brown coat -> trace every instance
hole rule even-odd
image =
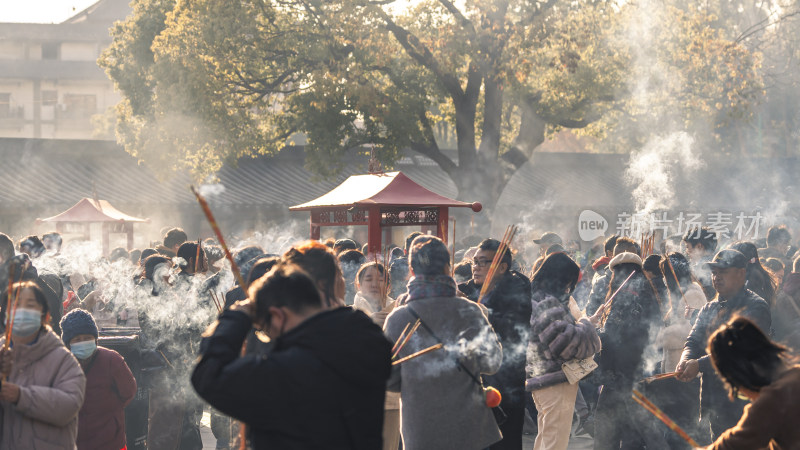
[[[800,427],[797,426],[800,415],[800,366],[794,366],[771,384],[761,389],[759,398],[745,407],[744,414],[736,426],[723,433],[716,442],[706,449],[710,450],[748,450],[765,449],[796,450],[800,449]]]
[[[41,331],[37,340],[32,345],[16,345],[15,350],[14,363],[8,381],[20,386],[20,397],[17,405],[2,401],[2,437],[0,441],[0,450],[24,449],[31,450],[72,450],[76,448],[78,414],[83,402],[86,379],[77,361],[55,333],[49,330]],[[1,337],[0,346],[6,340]]]

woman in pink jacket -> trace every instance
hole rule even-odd
[[[119,450],[126,448],[124,409],[136,395],[137,387],[136,382],[129,368],[121,355],[113,350],[97,346],[98,330],[94,319],[90,313],[82,309],[74,309],[61,319],[62,339],[77,359],[86,376],[86,391],[85,400],[79,414],[77,445],[78,450]]]
[[[0,366],[7,377],[0,388],[0,405],[2,409],[2,436],[0,440],[0,450],[20,449],[35,450],[75,449],[78,426],[78,414],[84,399],[85,377],[76,360],[49,326],[50,317],[46,297],[34,282],[14,283],[12,288],[18,295],[18,302],[15,310],[10,349],[0,352]],[[0,341],[0,346],[5,346],[4,336]]]

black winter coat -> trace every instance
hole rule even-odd
[[[685,360],[694,359],[698,360],[700,373],[702,372],[701,410],[718,409],[726,409],[732,406],[723,383],[716,373],[706,351],[708,340],[711,334],[737,314],[747,318],[754,322],[767,335],[771,326],[771,315],[769,307],[766,301],[751,291],[744,288],[729,300],[722,300],[718,296],[712,301],[703,306],[687,339],[681,359]]]
[[[486,294],[482,302],[489,312],[488,319],[494,330],[503,348],[503,361],[500,369],[496,374],[485,377],[487,384],[499,388],[506,393],[513,391],[520,393],[524,390],[525,378],[526,351],[532,311],[530,281],[523,275],[514,271],[509,271],[498,282],[493,290]],[[480,286],[475,285],[473,280],[459,285],[459,290],[467,296],[470,300],[477,301],[480,291]]]
[[[642,375],[644,351],[650,341],[652,326],[652,337],[657,334],[656,328],[660,326],[660,311],[652,289],[644,275],[637,268],[637,272],[614,298],[603,330],[599,333],[602,343],[602,350],[598,356],[599,372],[602,384],[617,386],[624,389],[631,389],[634,382]],[[621,273],[619,283],[627,277],[627,273]]]
[[[390,357],[391,344],[378,326],[361,311],[343,307],[317,314],[274,341],[274,349],[267,356],[254,355],[238,356],[241,346],[252,325],[250,317],[239,311],[224,311],[220,317],[213,335],[206,339],[202,358],[194,370],[192,382],[199,395],[220,411],[246,423],[249,427],[253,449],[381,449],[385,391],[391,368]]]

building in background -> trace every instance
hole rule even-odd
[[[111,42],[110,29],[114,22],[125,18],[131,11],[128,0],[101,0],[63,22],[55,24],[11,23],[0,23],[0,137],[58,139],[107,139],[111,137],[96,134],[91,117],[107,113],[120,99],[112,83],[96,62],[100,54]]]

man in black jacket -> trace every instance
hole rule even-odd
[[[204,343],[201,359],[194,371],[192,382],[199,395],[219,410],[246,423],[250,431],[249,438],[254,449],[380,449],[386,384],[391,369],[390,354],[391,344],[377,325],[362,312],[348,308],[326,309],[314,282],[303,272],[294,266],[280,265],[254,283],[249,292],[249,299],[238,302],[220,316],[213,333]],[[253,326],[268,335],[274,344],[272,351],[266,355],[239,356],[243,341]]]
[[[502,441],[489,447],[493,449],[519,449],[522,445],[522,431],[524,422],[525,390],[525,359],[532,312],[530,281],[523,275],[510,269],[512,261],[511,252],[507,250],[502,255],[495,277],[495,284],[486,294],[482,302],[489,312],[488,318],[498,337],[503,348],[503,360],[500,369],[496,374],[484,377],[486,382],[500,390],[503,396],[501,407],[508,417],[500,426],[503,437]],[[477,301],[482,287],[485,282],[489,267],[501,243],[494,239],[486,239],[479,244],[478,250],[473,259],[473,279],[458,286],[459,290],[472,300]]]
[[[745,401],[730,402],[722,381],[715,372],[706,349],[709,336],[735,314],[748,318],[768,334],[771,324],[771,315],[767,302],[751,291],[745,288],[747,259],[742,253],[728,248],[717,253],[712,262],[707,263],[711,270],[713,287],[716,291],[716,297],[702,308],[686,342],[680,362],[675,370],[679,373],[678,380],[689,382],[702,372],[701,407],[701,416],[709,418],[713,440],[726,430],[736,425],[742,414]]]

